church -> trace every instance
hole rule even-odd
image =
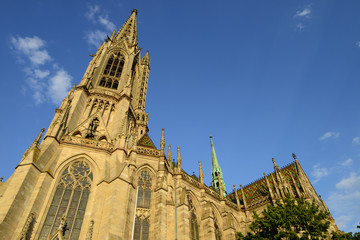
[[[327,206],[316,192],[297,159],[293,153],[294,161],[281,169],[273,158],[274,171],[254,182],[240,188],[226,189],[221,169],[216,154],[213,140],[210,136],[210,145],[212,156],[211,187],[204,184],[204,174],[199,160],[199,176],[187,174],[181,167],[181,154],[179,145],[176,152],[171,152],[171,145],[166,146],[164,129],[162,129],[160,148],[156,148],[149,134],[148,124],[149,116],[145,111],[145,107],[150,66],[150,57],[147,51],[142,57],[137,38],[137,10],[135,9],[119,31],[114,31],[100,46],[92,58],[80,83],[72,88],[61,104],[47,130],[43,129],[23,155],[11,177],[5,182],[0,182],[0,239],[19,239],[60,240],[64,239],[111,240],[119,239],[126,240],[172,239],[183,240],[235,240],[237,232],[247,233],[254,211],[260,213],[270,204],[288,195],[292,198],[303,198],[315,201],[322,211],[329,212]],[[330,214],[330,230],[338,229]]]

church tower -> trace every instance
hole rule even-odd
[[[102,43],[92,58],[79,85],[73,87],[62,102],[46,132],[43,128],[25,152],[11,177],[4,183],[0,178],[0,239],[13,240],[84,240],[147,240],[151,239],[162,240],[235,240],[238,232],[246,233],[251,223],[250,213],[254,211],[261,212],[266,206],[289,194],[293,198],[305,198],[310,201],[314,200],[325,211],[329,211],[325,204],[317,194],[295,156],[295,161],[281,169],[273,159],[275,172],[239,189],[234,185],[233,193],[227,194],[222,172],[218,162],[212,137],[210,138],[212,157],[211,187],[204,184],[204,174],[199,160],[199,176],[187,174],[181,166],[184,161],[197,161],[193,159],[182,159],[179,145],[177,149],[177,160],[171,159],[171,145],[165,157],[165,131],[161,131],[160,149],[156,148],[148,133],[148,115],[145,111],[145,107],[150,65],[150,57],[147,51],[142,58],[137,39],[137,10],[134,10],[119,31],[114,30]],[[336,231],[336,224],[332,218],[332,226]]]
[[[212,138],[212,136],[210,136],[210,140],[212,157],[212,168],[211,175],[212,179],[211,186],[217,191],[225,197],[227,196],[226,187],[223,178],[223,174],[218,162],[215,150],[214,144]]]
[[[150,65],[150,59],[148,51],[142,58],[137,38],[137,11],[135,8],[120,30],[116,31],[106,38],[92,58],[79,85],[73,87],[57,109],[54,117],[41,142],[44,128],[24,154],[14,173],[6,183],[6,189],[2,188],[0,216],[0,235],[4,239],[35,239],[91,239],[92,235],[99,236],[95,239],[116,239],[112,236],[123,236],[123,239],[129,239],[133,229],[134,211],[135,197],[140,195],[137,206],[143,210],[135,224],[135,234],[149,235],[150,221],[150,202],[151,190],[155,189],[152,183],[155,178],[154,169],[158,169],[161,156],[164,161],[163,154],[157,149],[147,134],[148,130],[148,115],[145,111],[146,98]],[[137,155],[140,151],[145,156],[153,156],[155,159],[140,159]],[[138,168],[145,163],[155,166],[151,170]]]

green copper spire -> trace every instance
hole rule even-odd
[[[214,189],[219,192],[220,192],[219,185],[219,179],[220,179],[224,197],[226,197],[226,189],[225,184],[223,179],[223,175],[220,166],[219,166],[215,150],[212,138],[212,136],[210,136],[211,149],[212,157],[212,173],[211,171],[212,180],[211,184]]]

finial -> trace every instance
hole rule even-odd
[[[295,161],[297,161],[297,157],[296,157],[295,153],[292,153],[292,155]]]
[[[168,153],[167,157],[168,161],[171,161],[169,163],[173,162],[172,161],[171,150],[171,146],[169,143],[168,148]]]
[[[204,182],[204,177],[202,168],[201,164],[201,160],[199,160],[199,174],[200,182],[203,186]]]
[[[221,198],[225,196],[224,195],[222,184],[219,173],[217,176],[218,180],[219,187],[219,191]]]
[[[71,96],[71,95],[73,92],[76,86],[76,85],[75,83],[69,92],[67,96],[68,100]]]
[[[236,187],[235,183],[233,186],[234,188],[234,194],[238,208],[240,209],[240,202]]]
[[[177,149],[177,157],[178,169],[182,170],[181,169],[181,159],[180,150],[180,146],[178,146]]]
[[[245,196],[242,185],[240,183],[241,194],[242,192],[242,197],[245,209],[246,211],[247,207],[247,204]]]
[[[135,11],[136,16],[138,12],[137,9],[133,9],[132,12],[133,14]]]
[[[272,161],[274,165],[274,167],[276,171],[280,171],[280,169],[276,163],[275,159],[273,158],[272,157]]]
[[[35,146],[38,147],[41,140],[42,135],[45,129],[43,128],[42,127],[41,131],[35,140],[34,143]]]
[[[2,182],[4,178],[4,177],[3,175],[0,179],[0,182]]]
[[[164,128],[162,128],[161,138],[160,145],[161,150],[162,154],[164,154],[165,144],[165,143]]]

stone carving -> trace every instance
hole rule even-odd
[[[150,149],[143,147],[137,147],[136,153],[137,152],[139,154],[141,154],[151,156],[160,156],[160,152],[162,151],[155,149]]]
[[[84,145],[93,147],[98,148],[104,149],[110,151],[114,150],[113,149],[113,145],[111,143],[100,141],[83,138],[74,136],[64,136],[61,140],[61,142],[74,144],[79,145]]]
[[[91,220],[90,223],[88,231],[86,236],[86,240],[92,240],[93,231],[94,221],[95,220]]]
[[[147,219],[150,217],[150,209],[138,208],[137,207],[136,213],[136,217],[142,220]]]
[[[26,221],[22,231],[19,239],[22,240],[31,239],[32,231],[33,226],[36,221],[35,220],[35,215],[34,213],[30,213]]]

